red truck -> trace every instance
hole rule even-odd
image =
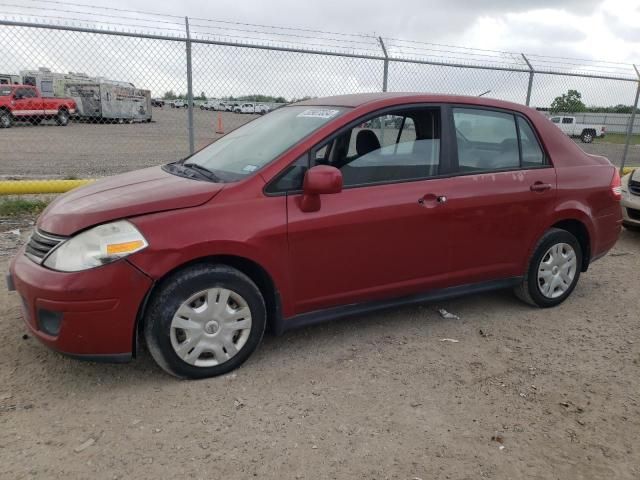
[[[27,121],[37,126],[43,119],[54,119],[59,126],[66,126],[69,122],[70,116],[76,113],[76,104],[73,99],[67,98],[42,97],[38,89],[29,85],[0,85],[0,128],[10,128],[15,121]]]

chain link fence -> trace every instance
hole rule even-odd
[[[606,136],[581,145],[587,152],[605,155],[618,165],[640,165],[640,148],[635,145],[640,126],[635,124],[640,79],[633,65],[566,59],[439,45],[416,41],[227,22],[156,15],[152,20],[131,11],[97,7],[53,12],[50,5],[40,18],[0,18],[0,42],[4,49],[0,61],[0,127],[0,172],[7,178],[81,178],[107,175],[181,159],[227,132],[277,107],[303,98],[373,91],[412,91],[492,97],[525,104],[561,116],[576,116],[575,122],[599,129],[606,123],[601,116],[609,113],[615,128]],[[32,88],[12,87],[17,83],[38,88],[44,99]],[[578,91],[579,103],[573,103],[572,90]],[[94,8],[104,8],[96,18]]]

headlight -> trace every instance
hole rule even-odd
[[[45,259],[44,266],[55,270],[68,272],[85,270],[112,262],[148,247],[147,241],[135,227],[127,221],[117,221],[111,223],[100,225],[79,234],[64,242]]]

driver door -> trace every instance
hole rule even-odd
[[[380,115],[353,126],[313,149],[312,156],[319,152],[321,162],[335,166],[343,172],[344,189],[338,194],[322,195],[320,209],[315,212],[303,212],[300,207],[302,193],[288,194],[287,199],[290,268],[296,314],[345,304],[378,300],[420,292],[441,284],[448,271],[450,263],[447,233],[448,206],[438,201],[447,189],[448,179],[440,177],[447,152],[441,150],[441,116],[439,107],[425,107],[395,114],[401,122]]]

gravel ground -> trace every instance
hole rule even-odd
[[[103,124],[73,123],[66,127],[59,127],[51,124],[35,127],[25,124],[18,124],[13,128],[0,131],[0,176],[33,178],[68,177],[80,178],[105,176],[145,167],[169,162],[185,156],[188,151],[188,141],[186,125],[187,112],[181,109],[153,109],[153,123],[119,124]],[[217,128],[217,112],[202,111],[196,108],[194,115],[196,149],[203,147],[219,136],[215,132]],[[600,143],[585,144],[577,142],[587,152],[607,156],[613,163],[620,164],[624,145]],[[223,112],[222,116],[224,129],[228,131],[252,119],[256,116]],[[631,146],[627,165],[640,165],[640,146]]]
[[[509,292],[497,292],[348,319],[265,338],[264,344],[242,368],[224,377],[199,381],[179,381],[163,373],[146,354],[128,365],[102,365],[71,360],[46,349],[24,333],[17,296],[0,289],[0,321],[5,339],[0,345],[0,479],[49,478],[255,478],[480,479],[640,479],[640,353],[638,271],[640,264],[640,236],[625,231],[612,253],[594,264],[583,277],[570,300],[551,310],[536,310],[517,301]],[[19,239],[6,225],[0,229],[5,254],[16,249]],[[459,320],[441,318],[436,309],[444,308],[460,316]],[[7,256],[0,257],[0,272],[7,269]],[[29,227],[29,218],[19,226],[24,237]]]

